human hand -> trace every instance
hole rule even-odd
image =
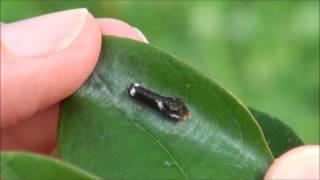
[[[320,169],[319,161],[320,161],[320,145],[305,145],[292,149],[285,153],[273,162],[273,163],[268,170],[264,178],[265,180],[270,179],[320,179],[319,169]]]
[[[147,41],[141,32],[125,23],[114,19],[96,19],[85,9],[74,9],[50,14],[8,24],[1,24],[1,118],[0,122],[1,132],[1,139],[0,150],[23,150],[48,154],[55,148],[57,124],[59,109],[59,102],[75,92],[88,77],[95,66],[100,52],[102,35],[111,35],[125,37],[140,41],[147,42]]]
[[[87,78],[95,66],[100,52],[101,42],[101,35],[112,35],[130,38],[140,41],[147,42],[141,32],[121,21],[110,19],[94,19],[86,9],[77,9],[64,11],[9,24],[1,24],[1,118],[0,122],[1,132],[0,150],[24,150],[42,153],[50,153],[55,146],[58,114],[59,110],[59,102],[76,91]],[[315,164],[319,158],[319,146],[304,146],[288,152],[275,161],[266,174],[265,179],[294,177],[319,177],[319,163]]]

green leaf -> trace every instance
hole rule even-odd
[[[1,162],[1,172],[0,177],[6,179],[67,179],[101,179],[72,165],[66,163],[60,160],[54,159],[47,156],[29,153],[15,152],[0,152]]]
[[[98,63],[92,75],[79,91],[62,103],[60,116],[58,144],[58,149],[62,159],[74,163],[95,173],[102,177],[114,179],[128,179],[137,178],[152,179],[156,178],[165,179],[171,178],[178,179],[238,178],[247,179],[256,179],[261,178],[273,159],[260,128],[248,110],[231,94],[191,67],[181,62],[174,57],[160,50],[149,45],[130,40],[111,37],[104,37],[101,55]],[[152,109],[130,98],[127,91],[130,84],[135,82],[163,95],[179,97],[186,103],[192,114],[192,118],[182,122],[174,122]]]
[[[258,111],[252,108],[249,108],[251,112],[256,119],[260,126],[264,134],[268,144],[275,158],[279,157],[282,154],[290,149],[304,144],[302,141],[294,131],[280,120],[276,118],[272,117],[265,113],[261,112]]]

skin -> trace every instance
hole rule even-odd
[[[59,102],[74,93],[89,76],[97,62],[100,51],[102,35],[110,35],[129,38],[143,42],[148,43],[143,34],[137,29],[124,22],[114,19],[96,19],[85,9],[75,9],[73,10],[63,11],[29,19],[8,24],[1,23],[1,118],[0,122],[1,132],[1,141],[0,148],[2,151],[15,150],[21,150],[47,154],[51,153],[55,147],[59,109]],[[267,179],[278,178],[277,173],[284,175],[288,167],[293,171],[298,172],[299,177],[312,177],[319,176],[319,164],[315,162],[319,157],[319,146],[307,146],[288,152],[292,155],[283,154],[269,169],[265,177]],[[297,162],[291,159],[300,153],[309,155],[303,156]],[[308,170],[302,165],[307,164]],[[310,165],[310,161],[316,163]]]
[[[1,119],[0,123],[1,127],[1,150],[24,150],[45,153],[49,153],[54,149],[59,109],[59,102],[67,97],[77,90],[80,86],[87,78],[96,64],[100,51],[102,35],[112,35],[130,38],[139,41],[146,42],[144,36],[138,31],[126,23],[113,19],[96,19],[85,9],[75,9],[51,14],[8,24],[1,24]],[[68,23],[61,24],[67,21]]]

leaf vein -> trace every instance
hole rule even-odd
[[[179,170],[186,179],[190,179],[185,172],[182,167],[178,162],[173,156],[167,148],[162,144],[160,140],[159,140],[155,137],[149,133],[148,133],[146,129],[145,129],[136,122],[133,122],[134,125],[140,130],[144,133],[146,134],[156,143],[167,153],[170,158],[174,163]]]

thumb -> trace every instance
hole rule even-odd
[[[28,118],[37,112],[41,111],[60,101],[75,91],[86,80],[93,69],[97,61],[101,44],[101,34],[99,26],[89,12],[85,9],[74,9],[50,14],[9,24],[1,24],[1,123],[1,127],[7,127],[11,125],[16,124],[19,120]]]

